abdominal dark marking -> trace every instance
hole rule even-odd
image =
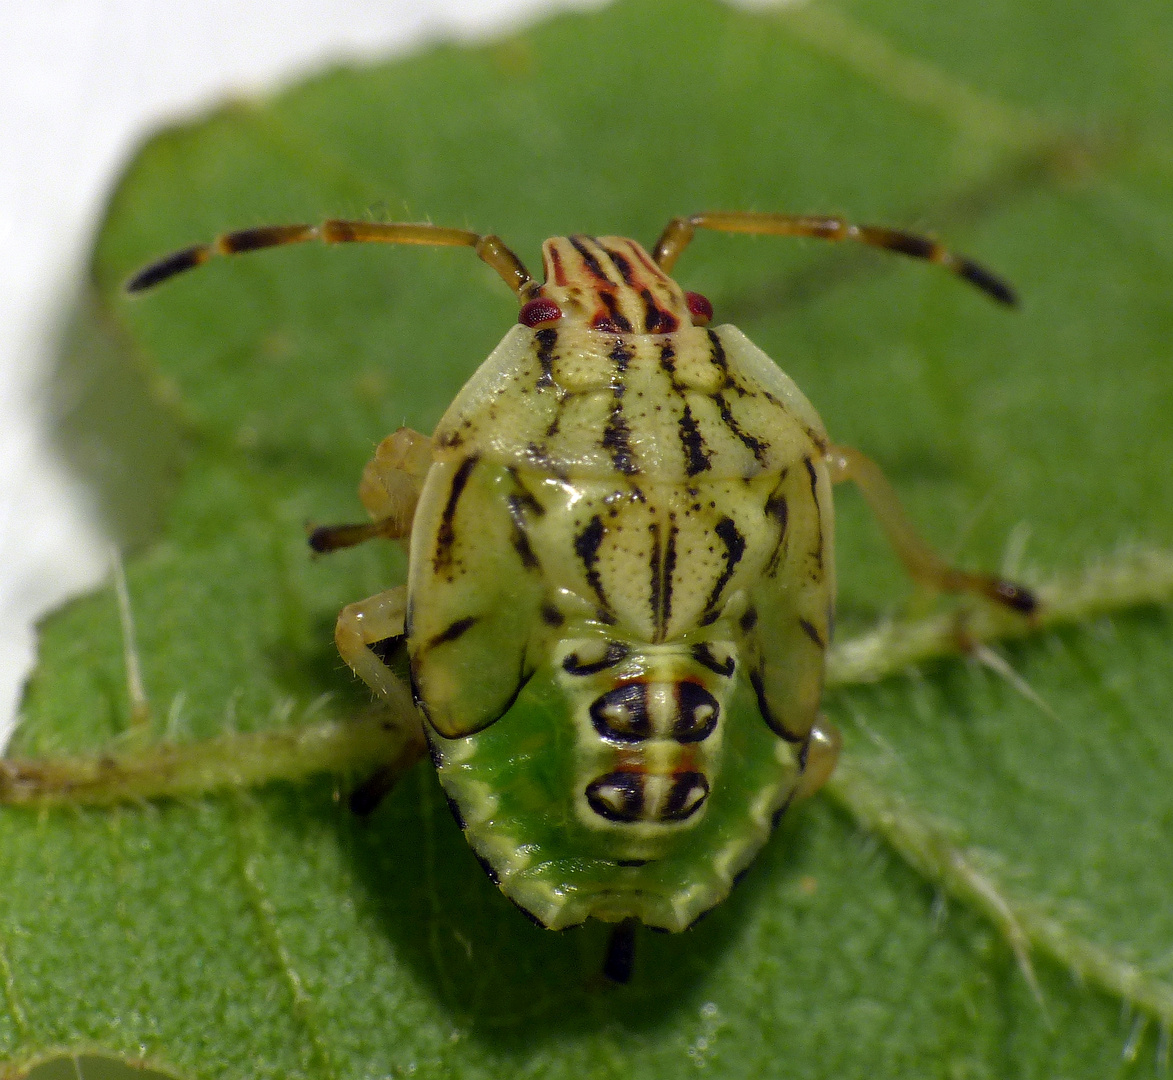
[[[706,603],[706,611],[715,611],[722,592],[729,581],[746,548],[746,541],[730,517],[721,517],[714,527],[714,531],[726,546],[725,560],[726,564],[715,584]]]
[[[452,561],[452,550],[456,538],[454,523],[458,502],[478,459],[475,455],[466,458],[462,461],[453,478],[448,498],[441,515],[441,521],[437,532],[436,547],[433,560],[434,568],[437,573],[450,568]]]
[[[676,693],[678,712],[673,728],[673,738],[679,743],[696,743],[708,738],[715,730],[719,719],[720,707],[715,697],[699,683],[685,680],[676,684]]]
[[[600,516],[596,514],[590,520],[584,530],[575,537],[575,551],[582,563],[588,583],[605,609],[610,608],[603,591],[600,577],[597,569],[598,553],[606,530]]]
[[[644,802],[643,776],[638,773],[617,770],[597,778],[587,786],[585,794],[591,809],[607,820],[626,823],[633,823],[641,820]]]
[[[676,776],[671,791],[660,813],[660,821],[675,822],[682,821],[693,815],[701,806],[709,795],[710,789],[707,779],[701,772],[685,772]]]
[[[598,734],[604,739],[623,742],[641,742],[650,738],[653,734],[648,705],[648,688],[645,682],[630,682],[618,685],[595,700],[589,709],[592,722]]]

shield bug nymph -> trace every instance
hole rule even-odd
[[[632,239],[575,235],[545,240],[541,284],[497,237],[421,224],[326,223],[249,229],[175,253],[144,269],[128,287],[143,290],[219,255],[312,240],[472,247],[518,295],[519,320],[455,398],[430,438],[403,428],[383,440],[363,475],[359,493],[372,521],[316,529],[310,544],[326,552],[380,536],[409,542],[408,582],[342,609],[335,638],[342,657],[376,694],[403,703],[408,693],[390,662],[405,647],[415,708],[406,707],[470,845],[500,890],[542,926],[560,930],[592,917],[617,924],[605,970],[620,981],[628,975],[634,924],[680,932],[725,897],[792,801],[816,791],[835,767],[839,735],[818,713],[834,602],[832,484],[849,479],[858,485],[910,575],[935,589],[972,592],[1028,615],[1036,604],[1029,591],[1011,582],[950,567],[917,537],[880,469],[859,451],[831,443],[819,415],[791,379],[733,325],[711,327],[712,305],[668,276],[697,229],[858,241],[940,264],[1006,305],[1015,302],[1011,289],[989,271],[923,237],[826,218],[754,213],[706,213],[672,220],[650,254]]]

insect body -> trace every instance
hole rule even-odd
[[[343,609],[335,636],[342,655],[364,681],[418,722],[454,811],[487,872],[510,899],[545,927],[562,928],[593,918],[680,931],[724,898],[794,798],[816,791],[834,767],[839,737],[818,713],[834,598],[831,484],[856,480],[912,575],[938,588],[978,592],[1025,613],[1035,606],[1030,594],[1012,583],[947,567],[914,535],[879,469],[856,451],[831,444],[818,414],[790,379],[735,327],[710,327],[709,301],[685,291],[667,274],[697,227],[857,240],[937,261],[1006,303],[1013,294],[987,271],[921,238],[824,219],[717,213],[672,221],[651,255],[629,238],[554,237],[543,244],[545,281],[539,285],[497,238],[428,226],[331,223],[238,232],[149,266],[130,286],[143,288],[219,253],[311,239],[471,245],[518,292],[520,320],[457,396],[430,439],[404,429],[383,440],[359,487],[371,524],[316,529],[310,543],[326,551],[378,536],[410,539],[408,584]],[[417,713],[389,663],[405,643]]]

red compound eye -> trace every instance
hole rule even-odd
[[[519,312],[518,320],[520,324],[533,328],[540,327],[556,321],[563,317],[563,313],[557,304],[550,300],[543,298],[535,298],[524,303]]]
[[[713,314],[713,308],[711,303],[704,295],[694,292],[687,292],[685,296],[687,307],[692,316],[694,325],[705,326],[711,321]]]

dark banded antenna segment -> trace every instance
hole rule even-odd
[[[494,269],[519,297],[532,279],[519,258],[496,236],[420,223],[378,223],[330,219],[319,225],[302,224],[266,226],[225,233],[208,244],[189,247],[165,256],[142,269],[127,282],[126,290],[133,293],[151,288],[181,273],[202,265],[214,256],[241,254],[267,248],[318,240],[327,244],[350,243],[377,243],[409,245],[472,247],[481,259]]]
[[[1017,297],[1011,286],[995,274],[967,257],[954,253],[933,239],[889,228],[853,225],[838,217],[794,215],[743,211],[739,212],[708,212],[672,219],[662,233],[653,251],[654,260],[666,273],[670,271],[699,228],[730,233],[816,238],[835,242],[851,241],[925,260],[943,267],[976,287],[998,302],[1010,306],[1017,305]]]

